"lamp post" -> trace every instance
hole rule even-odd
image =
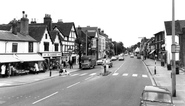
[[[172,76],[172,96],[175,97],[176,97],[176,75],[175,68],[176,70],[175,65],[175,53],[172,49],[172,74],[171,72]],[[175,45],[175,0],[172,0],[172,46]]]

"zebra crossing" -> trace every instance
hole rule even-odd
[[[148,78],[148,75],[144,74],[137,74],[123,73],[124,74],[116,73],[111,73],[110,76],[116,76],[129,77],[137,77]],[[78,74],[80,73],[75,73],[70,75],[71,76],[86,76],[84,75],[91,76],[98,75],[101,73],[86,73]]]

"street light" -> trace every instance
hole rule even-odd
[[[172,96],[175,97],[176,97],[176,75],[175,68],[176,70],[175,65],[175,52],[172,51]],[[175,0],[172,0],[172,46],[175,45]]]

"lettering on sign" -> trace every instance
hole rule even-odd
[[[43,53],[42,56],[45,57],[50,57],[61,56],[61,53]]]

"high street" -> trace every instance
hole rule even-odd
[[[94,105],[101,106],[134,106],[139,105],[140,97],[142,91],[145,85],[153,85],[148,72],[142,61],[139,59],[134,58],[126,57],[124,61],[113,61],[113,67],[108,70],[112,73],[106,76],[100,76],[101,70],[101,66],[96,66],[96,69],[86,70],[82,70],[71,73],[71,75],[67,76],[59,76],[49,79],[33,83],[23,85],[19,86],[9,87],[5,87],[0,89],[0,104],[3,106],[96,106]]]

